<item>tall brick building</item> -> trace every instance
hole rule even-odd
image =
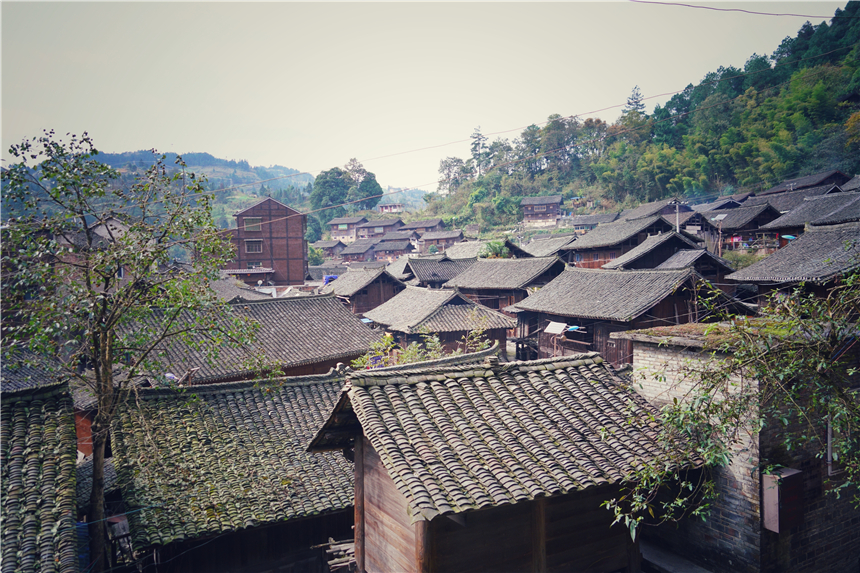
[[[308,271],[307,264],[307,245],[304,239],[307,216],[269,197],[244,210],[234,214],[237,226],[231,234],[236,259],[228,265],[227,272],[251,285],[255,285],[261,280],[263,284],[288,285],[303,284]]]

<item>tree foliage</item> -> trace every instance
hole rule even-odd
[[[103,513],[105,448],[111,421],[133,386],[167,369],[160,348],[172,339],[206,352],[213,361],[223,345],[247,345],[253,340],[256,324],[233,315],[207,286],[233,256],[231,245],[212,223],[209,197],[193,174],[185,172],[180,158],[175,159],[179,169],[171,176],[162,156],[157,156],[131,187],[119,186],[117,172],[96,159],[97,152],[87,134],[62,142],[51,133],[11,146],[10,153],[17,161],[2,172],[5,222],[2,231],[3,305],[2,343],[5,352],[21,348],[56,359],[63,369],[56,373],[92,394],[97,408],[92,424],[93,476],[89,521],[94,572],[106,568]],[[183,253],[194,264],[176,264]]]
[[[860,273],[845,277],[823,297],[811,294],[801,285],[789,295],[775,295],[756,318],[726,317],[726,321],[707,327],[704,333],[706,344],[701,361],[692,361],[684,367],[682,384],[690,388],[683,399],[676,399],[661,410],[664,451],[632,477],[627,494],[609,503],[617,518],[634,530],[644,522],[676,520],[686,515],[706,515],[716,495],[715,483],[705,474],[696,480],[684,470],[693,454],[708,468],[723,467],[736,460],[766,474],[780,467],[789,467],[803,459],[820,458],[829,495],[849,495],[854,506],[860,507],[860,376],[856,346],[860,313]],[[689,448],[677,449],[678,443],[688,444]]]

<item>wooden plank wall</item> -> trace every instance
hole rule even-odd
[[[364,436],[363,453],[364,543],[364,568],[369,573],[388,573],[396,571],[416,571],[416,542],[415,527],[411,524],[406,512],[407,502],[388,475],[378,455]]]

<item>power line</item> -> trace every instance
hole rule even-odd
[[[860,17],[856,16],[844,16],[838,15],[826,16],[805,14],[789,13],[777,13],[761,12],[737,8],[720,8],[709,6],[686,4],[682,3],[664,2],[653,0],[628,0],[631,2],[641,4],[648,4],[670,6],[709,10],[713,11],[730,12],[747,13],[745,14],[781,17],[793,17],[833,19],[856,19]]]

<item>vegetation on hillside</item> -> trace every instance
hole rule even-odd
[[[770,56],[752,54],[742,70],[728,65],[706,75],[698,85],[690,85],[648,115],[639,87],[634,88],[619,118],[612,124],[593,118],[550,116],[542,126],[530,125],[513,141],[498,139],[491,142],[477,128],[471,136],[471,157],[448,157],[440,162],[439,195],[429,196],[425,215],[442,217],[452,227],[478,222],[482,228],[513,225],[520,217],[520,197],[562,193],[566,201],[577,196],[593,199],[603,208],[615,209],[676,195],[699,198],[765,189],[782,180],[829,169],[839,169],[849,174],[860,172],[860,2],[853,1],[836,13],[831,25],[805,23],[794,38],[788,36]]]

